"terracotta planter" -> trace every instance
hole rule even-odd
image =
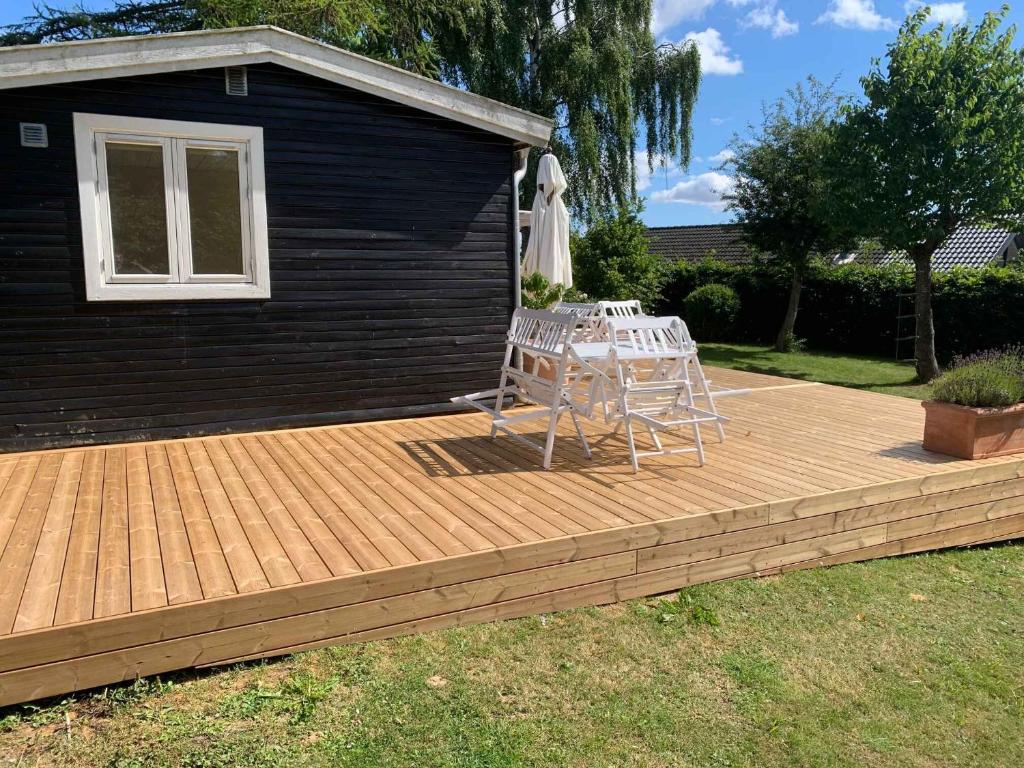
[[[933,401],[924,401],[926,415],[923,446],[927,450],[967,459],[976,459],[1024,452],[1024,404],[1000,408],[975,408]]]

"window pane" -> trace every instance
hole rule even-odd
[[[169,275],[169,266],[163,156],[163,146],[109,142],[105,142],[113,247],[114,272],[123,275]]]
[[[188,147],[186,152],[193,274],[244,274],[243,264],[238,151],[230,150]]]

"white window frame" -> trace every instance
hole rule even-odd
[[[76,162],[81,212],[87,300],[92,301],[165,301],[223,299],[265,299],[270,297],[269,260],[262,127],[74,113],[74,127]],[[162,145],[163,152],[170,275],[118,275],[114,273],[109,196],[104,141]],[[187,178],[186,150],[191,147],[229,150],[238,152],[244,274],[216,275],[193,273]]]

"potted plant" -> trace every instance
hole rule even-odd
[[[553,285],[541,272],[533,272],[522,279],[521,301],[524,308],[541,310],[549,309],[559,302],[565,294],[566,290],[559,282]],[[523,352],[523,359],[524,369],[531,372],[535,371],[540,377],[550,380],[554,380],[554,368],[548,364],[543,358],[539,360],[529,353]]]
[[[956,360],[950,370],[935,380],[933,387],[933,399],[923,403],[926,413],[923,445],[925,449],[967,459],[975,459],[1024,452],[1024,349],[1013,348],[1007,350],[987,352]]]

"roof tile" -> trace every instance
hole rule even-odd
[[[710,257],[728,264],[744,264],[753,261],[755,251],[743,241],[741,224],[718,224],[659,227],[648,228],[646,232],[650,251],[667,261],[674,262],[681,260],[695,263]],[[1013,234],[1012,230],[975,226],[965,226],[960,228],[933,254],[933,268],[937,271],[945,271],[955,267],[982,267],[1001,259]],[[865,244],[857,252],[839,257],[838,261],[883,266],[909,263],[902,252],[890,252],[876,245]],[[1024,237],[1018,235],[1017,239],[1024,249]]]
[[[722,225],[698,225],[648,228],[646,232],[650,251],[668,261],[673,262],[683,260],[696,263],[710,257],[729,264],[739,264],[752,262],[754,252],[742,239],[742,227],[736,223]]]

